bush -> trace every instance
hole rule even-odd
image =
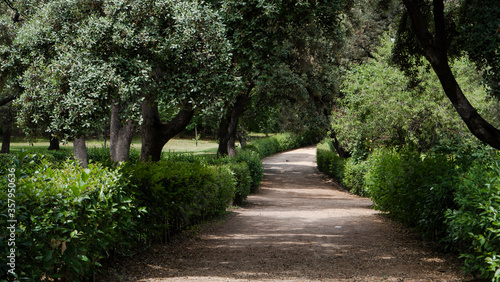
[[[141,218],[141,225],[151,240],[164,240],[171,233],[216,215],[224,213],[227,206],[234,197],[236,182],[228,165],[217,166],[207,165],[200,160],[192,162],[173,160],[162,160],[155,163],[147,163],[125,164],[122,168],[124,172],[123,177],[130,179],[131,184],[127,190],[135,196],[137,205],[147,207],[147,214]]]
[[[458,205],[457,209],[449,210],[446,214],[446,222],[449,227],[450,238],[461,250],[461,257],[465,258],[465,267],[467,271],[475,273],[480,273],[483,278],[488,278],[494,281],[500,281],[500,165],[498,161],[491,164],[478,162],[461,178],[461,182],[457,186],[457,190],[455,196],[455,200]]]
[[[281,133],[270,137],[259,139],[253,140],[243,149],[257,152],[261,159],[279,152],[285,151],[301,147],[301,146],[310,145],[311,140],[309,136],[299,135],[295,135],[288,133]]]
[[[368,159],[369,168],[365,177],[366,187],[372,199],[376,204],[376,208],[382,211],[388,212],[391,217],[409,226],[414,227],[426,237],[431,239],[438,240],[446,237],[447,231],[444,222],[444,216],[447,209],[454,207],[453,196],[458,176],[457,163],[451,158],[438,154],[421,155],[412,151],[399,151],[387,149],[378,149]]]
[[[343,183],[345,172],[345,165],[347,160],[339,157],[336,153],[330,150],[329,147],[328,142],[325,142],[317,146],[316,158],[318,169],[322,172],[335,179],[341,183]]]
[[[365,181],[365,175],[369,168],[368,161],[355,161],[352,157],[345,162],[344,171],[344,176],[342,184],[352,193],[362,196],[368,196],[368,192],[366,188]]]
[[[252,184],[252,179],[250,175],[250,171],[248,165],[244,162],[236,162],[234,163],[230,163],[229,166],[230,169],[234,174],[236,181],[235,194],[234,199],[234,203],[239,205],[243,203],[243,202],[251,192]]]
[[[99,165],[90,164],[88,169],[82,169],[74,162],[65,162],[61,169],[53,169],[44,157],[33,155],[26,155],[22,160],[15,159],[11,168],[16,168],[15,175],[17,182],[15,193],[16,207],[15,216],[17,220],[15,245],[17,249],[16,258],[16,273],[19,279],[38,280],[63,278],[64,280],[81,281],[99,266],[99,260],[109,256],[115,252],[125,254],[139,237],[136,227],[136,218],[141,212],[132,204],[133,199],[122,190],[124,183],[120,182],[120,175],[118,171],[111,171]],[[0,199],[2,226],[8,216],[6,190],[2,190]],[[6,257],[10,251],[6,241],[9,235],[6,230],[1,230],[0,237],[2,256]],[[4,263],[1,267],[4,276],[8,272]],[[2,178],[3,184],[8,180]]]
[[[262,162],[258,154],[252,151],[243,150],[239,152],[235,158],[235,162],[243,162],[247,164],[249,169],[249,173],[251,178],[250,189],[250,193],[257,193],[261,182],[263,178],[263,169]]]

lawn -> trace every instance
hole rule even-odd
[[[215,153],[217,150],[218,144],[216,140],[198,140],[198,143],[193,139],[172,139],[164,146],[163,151],[166,152],[176,152],[180,153],[184,152],[197,153]],[[48,140],[40,140],[31,144],[24,140],[14,140],[11,143],[11,151],[14,152],[29,148],[45,149],[49,147],[49,143]],[[92,139],[86,142],[88,148],[96,147],[100,148],[104,147],[104,141]],[[131,149],[136,150],[141,150],[141,143],[140,139],[137,139],[132,142]],[[60,149],[72,151],[73,145],[71,142],[66,144],[61,144]],[[110,144],[108,139],[106,146]]]

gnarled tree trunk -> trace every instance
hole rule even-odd
[[[112,106],[110,126],[110,151],[111,161],[116,162],[125,162],[129,160],[130,151],[130,147],[136,128],[130,120],[124,125],[122,125],[120,119],[119,115],[120,111],[120,105],[115,101]]]
[[[88,166],[88,158],[86,149],[85,138],[85,134],[74,140],[73,143],[74,149],[73,147],[74,158],[79,162],[82,167],[87,168]]]
[[[165,124],[162,124],[158,110],[158,104],[148,99],[146,99],[141,106],[141,110],[143,121],[141,128],[141,137],[142,141],[141,156],[141,161],[159,161],[161,157],[161,153],[164,146],[167,142],[185,129],[194,115],[194,110],[190,107],[180,110],[179,112],[172,120]]]
[[[10,152],[10,147],[12,128],[12,124],[13,120],[12,115],[11,106],[9,106],[7,111],[7,115],[4,120],[3,125],[2,148],[1,146],[1,148],[0,153],[5,154],[11,153]]]
[[[59,150],[60,148],[59,139],[55,137],[52,135],[51,134],[50,138],[48,150]]]
[[[330,136],[332,139],[332,144],[340,158],[347,158],[351,157],[351,153],[343,148],[338,140],[338,139],[335,132],[332,129],[330,135]]]
[[[230,108],[227,115],[223,117],[220,124],[219,135],[219,145],[217,155],[219,157],[227,155],[232,156],[236,156],[236,150],[235,143],[237,131],[238,122],[245,109],[245,107],[248,101],[251,89],[249,89],[247,93],[239,95],[236,100],[232,108]]]

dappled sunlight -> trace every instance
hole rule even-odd
[[[232,211],[232,216],[209,232],[204,232],[184,244],[171,246],[158,246],[156,258],[161,263],[148,263],[140,268],[147,274],[138,281],[228,281],[369,281],[410,281],[414,280],[431,281],[453,280],[456,269],[450,268],[446,259],[440,259],[403,233],[399,226],[389,222],[377,211],[373,210],[371,200],[350,194],[335,187],[316,173],[313,163],[315,149],[302,149],[264,159],[265,177],[259,194],[249,196],[247,205]],[[288,161],[280,165],[276,158],[283,159],[285,154]]]

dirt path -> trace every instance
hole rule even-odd
[[[315,161],[315,148],[311,147],[278,154],[264,160],[265,175],[260,194],[248,197],[249,205],[234,210],[234,214],[224,221],[213,225],[188,239],[184,239],[173,246],[157,246],[153,251],[138,256],[114,269],[116,281],[274,281],[278,280],[299,281],[463,281],[460,271],[460,264],[451,258],[431,252],[422,242],[415,240],[396,224],[389,221],[372,209],[370,200],[349,194],[323,178],[317,171]]]

